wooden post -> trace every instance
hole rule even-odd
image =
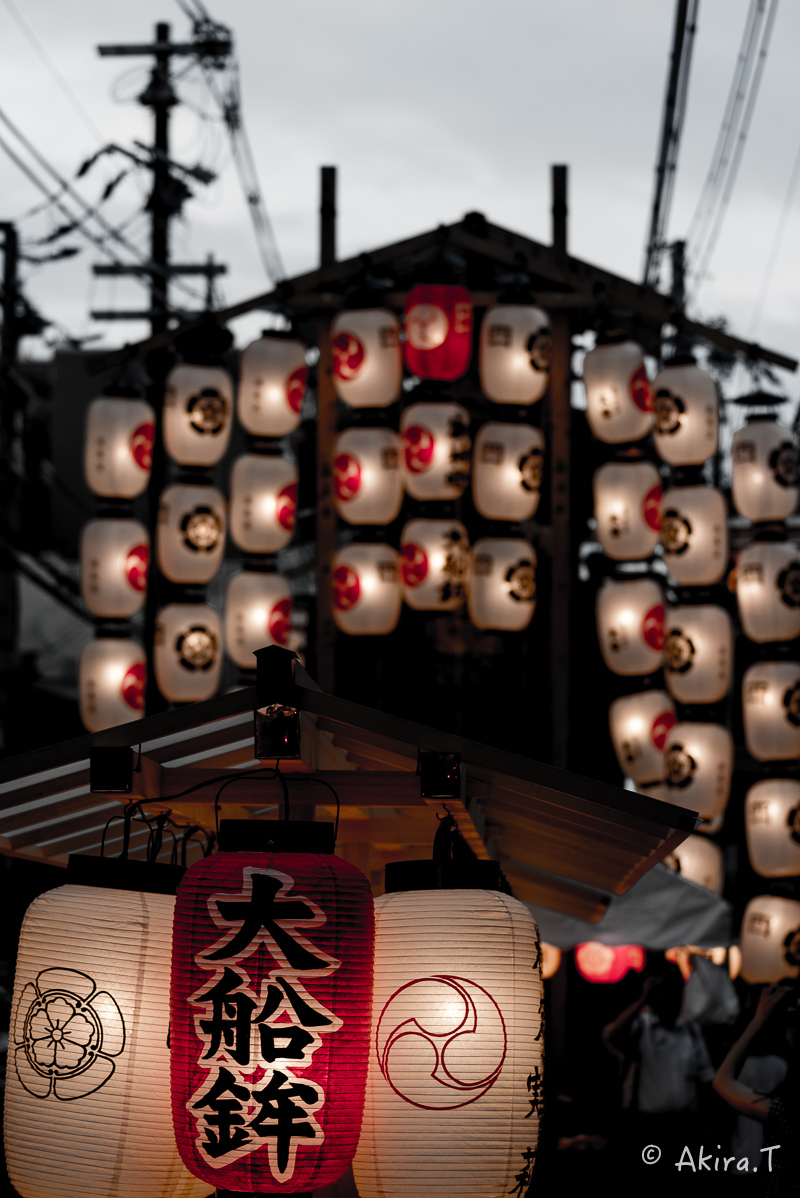
[[[328,693],[335,693],[335,654],[336,628],[333,620],[332,565],[336,549],[337,516],[334,504],[332,466],[334,442],[336,431],[336,400],[332,370],[330,318],[323,314],[318,321],[317,342],[320,354],[317,369],[317,509],[316,513],[317,541],[316,680],[321,688]],[[320,241],[320,265],[324,267],[335,263],[336,223],[336,167],[326,166],[321,169]]]

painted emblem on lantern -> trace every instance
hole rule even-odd
[[[793,562],[778,574],[777,585],[781,593],[781,601],[790,608],[800,607],[800,563]]]
[[[291,620],[292,602],[290,597],[277,602],[270,613],[268,621],[268,632],[272,639],[279,645],[285,645],[291,632]]]
[[[665,668],[672,672],[685,673],[691,668],[695,654],[695,648],[691,639],[679,629],[672,629],[666,638],[665,643]]]
[[[131,435],[130,446],[132,456],[137,465],[143,470],[150,471],[152,467],[152,452],[155,436],[155,425],[149,421],[137,426]]]
[[[175,646],[181,667],[191,671],[198,670],[208,671],[215,662],[217,650],[217,639],[208,629],[201,625],[196,625],[178,637]]]
[[[530,335],[526,347],[532,368],[537,371],[549,371],[552,358],[552,335],[550,329],[542,329]]]
[[[514,564],[507,570],[505,578],[509,585],[509,596],[517,602],[523,601],[532,602],[536,595],[535,569],[532,561],[525,559]]]
[[[685,749],[683,745],[676,743],[670,746],[666,754],[667,785],[671,787],[684,788],[690,784],[698,763]]]
[[[333,600],[335,608],[340,611],[347,611],[355,605],[360,597],[361,589],[358,576],[352,568],[341,564],[333,572],[332,580],[333,588]]]
[[[308,370],[306,366],[301,366],[293,371],[288,377],[286,389],[286,397],[288,405],[295,414],[299,414],[305,392],[307,380]]]
[[[655,396],[654,407],[657,432],[663,435],[670,435],[676,433],[681,428],[681,418],[685,410],[685,403],[681,398],[665,388],[659,388]]]
[[[666,552],[677,555],[685,552],[689,547],[689,542],[692,531],[692,525],[686,517],[682,517],[676,509],[669,509],[663,515],[661,522],[661,531],[662,539]]]
[[[146,591],[148,565],[149,567],[149,547],[145,544],[140,544],[133,547],[128,553],[125,565],[125,571],[128,581],[134,590],[141,592]]]
[[[519,459],[518,464],[523,489],[528,492],[536,492],[540,490],[543,464],[543,454],[541,450],[533,449]]]
[[[790,723],[796,727],[800,726],[800,680],[794,686],[787,689],[783,698],[783,705],[786,709],[786,717]]]
[[[183,517],[180,525],[184,544],[194,552],[213,552],[222,534],[222,523],[213,509],[206,505],[197,505]]]
[[[276,516],[281,527],[288,532],[293,532],[295,527],[297,506],[297,483],[290,483],[281,489],[276,500]]]
[[[343,453],[337,455],[334,460],[334,480],[337,499],[343,502],[349,502],[357,493],[361,483],[361,468],[358,460],[350,454]]]
[[[431,432],[423,427],[414,425],[404,430],[402,435],[405,443],[404,455],[406,467],[413,474],[421,473],[428,469],[433,459],[434,449],[434,438]]]
[[[363,344],[358,337],[351,333],[342,332],[333,339],[332,346],[333,369],[337,378],[345,381],[349,381],[355,378],[364,361],[365,353]]]
[[[432,350],[443,344],[448,334],[449,326],[447,315],[443,309],[435,305],[427,303],[421,303],[413,306],[408,312],[406,318],[406,327],[408,340],[415,349],[426,350]]]
[[[145,704],[146,664],[138,661],[128,668],[122,680],[121,691],[123,699],[127,705],[136,711],[143,711]]]
[[[190,417],[190,424],[197,432],[214,436],[218,435],[225,426],[227,407],[226,398],[215,388],[204,388],[200,393],[189,398],[187,405],[187,411]]]
[[[401,548],[401,574],[403,585],[412,588],[421,584],[427,576],[428,570],[428,561],[424,550],[419,546],[407,541]]]
[[[800,927],[789,932],[784,939],[784,958],[789,966],[796,967],[800,967]]]
[[[650,608],[645,614],[642,625],[642,635],[649,647],[660,652],[664,646],[664,619],[665,613],[663,604],[659,604]]]
[[[784,441],[771,452],[768,462],[777,484],[784,487],[793,487],[797,485],[798,479],[798,455],[796,446],[790,441]]]
[[[652,390],[643,364],[632,374],[629,384],[631,397],[637,408],[643,412],[653,412],[653,403]]]
[[[658,533],[661,528],[660,506],[662,495],[662,490],[660,484],[656,484],[646,493],[642,506],[642,511],[645,521],[649,528]]]

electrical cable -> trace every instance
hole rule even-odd
[[[220,796],[226,787],[233,784],[237,781],[241,781],[243,777],[248,777],[255,773],[263,773],[265,770],[251,771],[241,772],[228,778],[219,788],[215,797],[214,804],[215,825],[217,841],[219,838],[219,818]],[[269,772],[274,774],[276,772],[269,766]],[[210,780],[201,785],[206,785],[215,780]],[[200,789],[197,786],[189,789]],[[171,798],[175,796],[168,796]]]

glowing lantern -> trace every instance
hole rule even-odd
[[[670,855],[665,863],[677,869],[683,878],[706,888],[721,895],[724,885],[724,859],[722,851],[719,846],[705,836],[689,835]]]
[[[144,526],[135,520],[122,518],[101,518],[87,522],[82,531],[80,544],[81,594],[87,608],[93,615],[106,618],[129,618],[143,607],[146,592],[149,561],[149,536]]]
[[[469,548],[467,531],[463,524],[454,520],[439,520],[417,519],[406,524],[401,535],[401,575],[404,601],[415,610],[456,610],[464,600]]]
[[[193,1173],[218,1190],[277,1193],[307,1192],[334,1182],[348,1166],[355,1152],[362,1115],[368,1052],[374,928],[370,884],[360,872],[331,853],[234,851],[218,853],[191,866],[179,885],[174,924],[171,1005],[172,1088],[176,1138],[181,1157]],[[251,831],[241,839],[252,844]]]
[[[747,750],[755,759],[763,761],[792,759],[800,757],[800,662],[758,662],[745,671],[742,683],[742,700],[744,731]]]
[[[241,356],[237,410],[240,422],[248,433],[257,437],[281,437],[297,428],[301,419],[301,409],[307,378],[304,347],[300,342],[274,333],[267,333],[246,347]]]
[[[653,383],[653,403],[655,414],[654,440],[655,448],[663,460],[674,466],[699,465],[716,453],[718,448],[719,404],[716,384],[710,375],[693,363],[668,365],[659,372]]]
[[[156,682],[163,697],[172,702],[192,702],[211,698],[218,688],[222,661],[222,639],[219,617],[213,609],[203,604],[177,603],[167,605],[158,614],[156,625],[154,663]]]
[[[520,631],[530,623],[535,609],[536,597],[536,554],[532,544],[519,538],[485,538],[475,542],[470,555],[470,566],[467,578],[467,600],[470,619],[477,628],[507,631]]]
[[[256,669],[256,662],[253,656],[255,650],[273,644],[286,646],[291,632],[292,599],[288,584],[279,574],[244,571],[232,577],[227,587],[225,603],[225,639],[227,652],[230,658],[243,669]]]
[[[745,824],[749,859],[754,870],[763,876],[770,877],[794,876],[800,874],[800,781],[784,778],[770,778],[757,782],[748,790],[745,802]]]
[[[575,965],[580,975],[587,981],[593,983],[615,983],[621,981],[629,971],[642,972],[646,961],[646,953],[642,947],[635,945],[609,946],[599,942],[585,942],[575,947]]]
[[[658,539],[660,519],[661,482],[659,472],[652,463],[644,461],[631,463],[607,462],[595,472],[593,484],[594,494],[594,516],[597,523],[597,534],[605,554],[615,560],[637,560],[651,556]]]
[[[338,396],[352,408],[375,408],[389,406],[400,393],[402,378],[402,358],[399,340],[399,326],[396,316],[386,309],[366,309],[341,312],[335,318],[331,327],[331,347],[334,383]]]
[[[737,510],[746,518],[754,522],[784,520],[795,512],[798,500],[798,460],[797,443],[793,431],[769,417],[751,417],[745,427],[737,431],[732,438],[732,499]]]
[[[395,627],[399,618],[402,601],[402,592],[396,551],[386,544],[353,543],[337,552],[334,559],[332,580],[333,594],[334,620],[342,631],[351,635],[377,635],[390,633]]]
[[[710,585],[722,580],[728,563],[727,508],[724,496],[717,490],[702,485],[673,487],[663,493],[661,505],[661,539],[665,549],[664,560],[674,578],[682,585]]]
[[[349,524],[389,524],[399,515],[403,496],[402,441],[394,431],[378,428],[351,428],[340,434],[335,440],[333,465],[336,509],[339,515]]]
[[[643,785],[664,779],[666,770],[664,752],[667,737],[675,722],[674,705],[671,698],[665,691],[655,690],[618,698],[610,705],[609,720],[612,741],[622,773]]]
[[[540,400],[548,388],[552,346],[551,326],[546,313],[533,305],[500,304],[487,308],[481,327],[479,367],[482,391],[489,399],[499,403],[526,405]]]
[[[733,671],[734,631],[732,619],[726,610],[716,605],[703,605],[676,606],[667,613],[664,668],[667,688],[675,699],[682,703],[714,703],[722,700],[730,687]]]
[[[613,444],[641,440],[649,431],[653,422],[653,409],[651,389],[647,377],[641,348],[632,341],[598,345],[585,355],[583,373],[587,402],[587,419],[593,435],[600,441]]]
[[[405,484],[407,491],[413,498],[421,500],[440,500],[459,498],[469,483],[471,441],[468,434],[470,419],[468,411],[457,403],[417,403],[404,410],[401,417],[400,430],[404,443]]]
[[[405,361],[409,370],[420,379],[455,380],[465,373],[469,365],[472,343],[472,300],[470,294],[461,287],[452,285],[422,284],[414,287],[407,296],[405,315],[406,340],[403,347]]]
[[[230,438],[232,421],[233,387],[230,377],[223,369],[207,366],[180,365],[174,368],[167,377],[163,413],[163,435],[166,452],[175,460],[183,465],[207,467],[215,464],[225,455]]]
[[[231,470],[230,485],[230,535],[237,547],[248,553],[274,553],[288,545],[293,537],[296,522],[298,473],[296,465],[285,458],[270,454],[246,454],[237,458]]]
[[[5,1122],[8,1174],[18,1194],[30,1198],[203,1198],[207,1188],[184,1169],[177,1152],[170,1114],[169,1055],[169,949],[175,900],[171,896],[67,884],[37,897],[25,915],[17,956],[6,1081]]]
[[[541,966],[543,980],[549,980],[554,976],[560,967],[562,956],[561,950],[557,947],[542,941],[541,946],[542,961]]]
[[[78,674],[79,703],[81,720],[88,731],[93,732],[127,723],[143,717],[145,702],[146,662],[144,650],[132,640],[113,637],[100,637],[83,648],[80,656]]]
[[[475,440],[472,489],[475,507],[484,518],[492,520],[523,521],[531,518],[538,508],[543,465],[544,437],[540,430],[527,425],[504,424],[491,422],[481,426]]]
[[[678,722],[671,730],[666,742],[666,779],[668,787],[668,801],[698,813],[702,819],[710,821],[723,814],[729,797],[734,757],[734,747],[732,735],[726,727],[713,723]]]
[[[465,889],[391,893],[376,899],[375,991],[365,1113],[353,1173],[360,1198],[467,1198],[527,1191],[532,1176],[542,1104],[543,1066],[543,989],[539,971],[539,943],[535,920],[523,904],[499,892]]]
[[[626,581],[605,580],[597,593],[596,610],[599,642],[605,663],[614,673],[625,675],[645,675],[661,667],[664,642],[664,597],[660,586],[649,577]]]
[[[764,984],[797,977],[800,972],[800,902],[778,896],[762,895],[750,900],[743,914],[740,938],[741,960],[741,976],[751,984]]]
[[[795,545],[788,541],[757,541],[739,551],[736,564],[736,590],[739,615],[743,631],[748,638],[759,643],[791,640],[800,635],[800,555]]]
[[[155,413],[150,405],[138,398],[101,397],[92,401],[87,412],[84,459],[84,471],[87,485],[96,495],[112,498],[133,498],[144,492],[150,477],[155,427]]]
[[[217,490],[209,486],[179,483],[164,489],[160,499],[156,542],[159,568],[166,578],[175,583],[206,583],[218,573],[224,557],[226,517],[224,496]]]

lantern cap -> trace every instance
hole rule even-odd
[[[478,889],[508,892],[508,887],[498,862],[481,860],[444,862],[440,864],[433,860],[423,860],[388,863],[385,868],[385,893],[446,889]]]
[[[763,522],[754,524],[754,542],[766,542],[783,543],[788,541],[788,538],[785,526],[782,522]]]
[[[218,366],[223,364],[223,356],[233,345],[233,336],[230,330],[212,317],[205,317],[198,326],[176,335],[175,346],[186,363],[201,366]]]
[[[219,847],[221,852],[244,852],[333,854],[335,846],[334,824],[312,821],[286,820],[221,820],[220,825]]]
[[[73,854],[69,856],[66,876],[69,884],[154,894],[174,895],[184,872],[182,866],[112,858]]]
[[[738,406],[759,409],[771,409],[781,405],[786,402],[788,397],[769,393],[761,390],[735,398],[729,402]],[[753,413],[747,420],[769,419],[773,418],[773,414],[769,411]]]

